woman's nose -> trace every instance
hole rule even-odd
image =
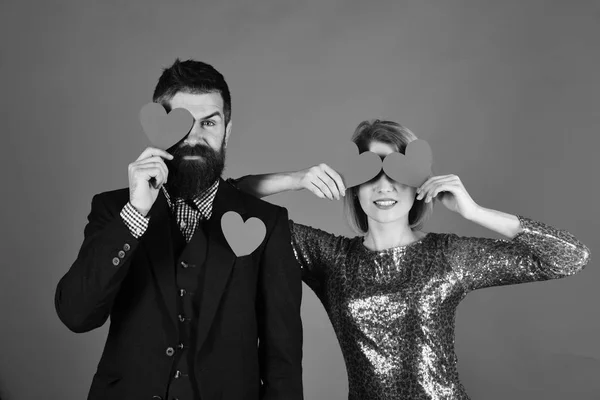
[[[386,192],[393,191],[394,189],[394,181],[390,178],[384,173],[382,173],[376,181],[376,190],[380,192]]]

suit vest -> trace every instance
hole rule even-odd
[[[175,218],[171,218],[171,235],[173,242],[173,252],[175,259],[175,272],[177,288],[177,307],[178,311],[177,320],[179,327],[179,344],[176,349],[170,382],[168,386],[166,399],[191,400],[199,399],[196,379],[194,372],[196,349],[196,336],[198,325],[197,318],[199,314],[199,297],[198,288],[203,286],[202,279],[207,250],[207,240],[206,235],[207,221],[201,221],[188,244],[176,223]]]

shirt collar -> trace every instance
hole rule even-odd
[[[210,187],[206,189],[197,196],[192,199],[193,203],[200,212],[204,213],[207,219],[210,218],[211,213],[212,209],[212,204],[216,195],[218,189],[219,183],[219,179],[217,179]],[[174,199],[175,203],[174,205],[169,194],[164,185],[161,188],[166,198],[167,202],[169,206],[173,211],[175,205],[176,204],[180,204],[184,201],[179,198]]]

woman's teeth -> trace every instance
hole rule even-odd
[[[387,206],[392,205],[398,203],[395,201],[375,201],[374,203],[378,205],[385,206]]]

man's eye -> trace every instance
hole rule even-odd
[[[214,121],[210,120],[205,120],[207,121],[202,121],[202,125],[205,126],[213,126],[215,125]]]

